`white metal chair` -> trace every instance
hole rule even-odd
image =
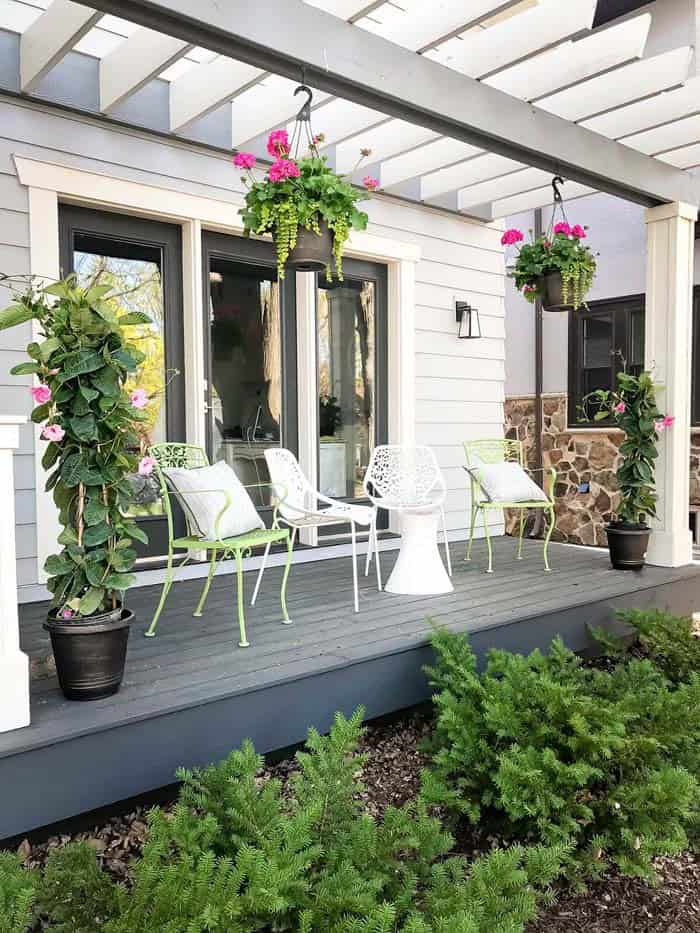
[[[433,544],[433,556],[420,539],[429,533],[435,537],[435,526],[419,518],[439,514],[442,527],[448,575],[452,576],[452,571],[444,507],[446,495],[446,485],[432,449],[426,446],[408,447],[397,445],[381,445],[374,448],[363,482],[364,491],[375,507],[397,512],[403,516],[415,517],[415,521],[402,521],[402,567],[406,575],[413,566],[423,577],[427,592],[444,592],[444,568],[441,573],[437,565],[439,558]],[[366,571],[372,556],[368,551]],[[427,578],[434,572],[432,584]],[[411,587],[410,593],[420,591]],[[414,555],[416,560],[408,559]]]
[[[349,524],[352,546],[354,601],[355,612],[359,612],[357,561],[357,525],[369,528],[368,548],[375,550],[377,582],[378,590],[382,589],[376,522],[378,510],[373,506],[365,506],[347,503],[325,496],[314,489],[301,469],[294,454],[283,448],[272,448],[264,451],[273,488],[285,489],[285,494],[278,503],[277,520],[292,529],[291,541],[293,547],[298,531],[303,528]],[[266,547],[251,604],[255,603],[269,551]]]

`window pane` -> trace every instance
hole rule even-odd
[[[318,296],[319,363],[320,489],[324,494],[339,497],[363,496],[362,482],[375,441],[376,420],[375,401],[375,306],[376,298],[374,281],[347,281],[340,283],[320,282]]]
[[[276,274],[272,269],[215,257],[210,262],[210,286],[211,398],[209,415],[214,459],[228,462],[244,484],[264,483],[269,480],[264,454],[265,449],[281,445],[282,398],[281,324],[280,292]],[[250,490],[257,506],[269,506],[270,489]]]
[[[640,374],[644,366],[644,311],[641,309],[637,309],[630,312],[630,342],[628,367],[629,371],[635,374]]]
[[[582,322],[583,336],[583,355],[582,390],[584,395],[599,388],[606,389],[611,389],[613,337],[612,319],[610,315],[600,315],[600,316],[584,318]]]
[[[160,248],[93,235],[76,233],[74,239],[74,268],[79,284],[85,288],[97,284],[110,284],[114,293],[107,299],[120,314],[140,311],[150,316],[152,324],[129,326],[125,328],[126,337],[147,356],[136,373],[126,383],[127,391],[138,386],[144,388],[152,398],[145,411],[149,419],[142,424],[141,454],[149,445],[166,441],[166,367],[164,325],[164,304],[162,282],[162,257]],[[128,513],[137,516],[163,514],[163,508],[156,479],[133,475],[132,479],[136,500]]]

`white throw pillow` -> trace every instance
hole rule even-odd
[[[194,469],[166,468],[162,471],[184,510],[204,540],[214,540],[238,536],[255,529],[261,529],[265,527],[247,491],[232,468],[223,460],[213,465]],[[221,517],[217,536],[216,529],[216,519],[225,505],[225,497],[218,490],[224,490],[230,495],[230,504]]]
[[[468,470],[480,486],[488,501],[497,502],[547,501],[547,497],[543,490],[531,479],[520,465],[515,462],[507,461],[493,464],[484,464]]]

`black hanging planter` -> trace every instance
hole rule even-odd
[[[322,220],[319,224],[320,235],[313,231],[300,226],[297,232],[297,241],[294,249],[290,251],[287,261],[285,265],[298,271],[324,271],[333,261],[332,251],[333,241],[332,233],[326,221]]]
[[[119,690],[123,677],[129,633],[129,627],[134,617],[133,612],[120,607],[114,610],[74,622],[57,619],[55,609],[50,612],[43,626],[50,634],[59,683],[66,698],[72,700],[95,700],[115,694]]]
[[[553,312],[560,312],[573,310],[573,304],[563,302],[563,286],[561,272],[557,270],[546,273],[541,280],[542,307],[544,311]]]
[[[611,562],[614,569],[623,570],[639,570],[644,567],[651,530],[648,525],[622,522],[614,522],[606,526],[606,531]]]

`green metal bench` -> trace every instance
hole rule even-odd
[[[530,509],[541,509],[547,517],[547,527],[543,544],[543,552],[545,571],[550,572],[548,557],[548,548],[555,523],[554,487],[556,479],[556,471],[551,467],[543,472],[549,476],[548,489],[544,490],[547,497],[546,501],[491,501],[483,497],[481,488],[473,473],[469,472],[471,487],[470,514],[470,532],[465,560],[470,561],[473,540],[477,516],[481,512],[488,551],[488,566],[487,573],[493,573],[493,559],[487,512],[491,510],[508,508],[520,511],[519,536],[517,559],[522,559],[522,546],[524,533],[526,512]],[[516,462],[527,472],[531,472],[524,465],[524,457],[522,441],[510,439],[485,439],[464,442],[467,465],[466,469],[478,474],[478,465],[500,463],[506,461]]]
[[[251,553],[255,547],[265,546],[265,557],[273,543],[286,542],[287,556],[281,587],[281,604],[284,624],[290,624],[286,603],[286,589],[292,557],[292,544],[289,530],[277,527],[277,503],[274,504],[272,529],[255,529],[242,535],[222,539],[218,537],[219,522],[228,508],[235,504],[230,490],[208,490],[222,495],[222,507],[215,521],[216,538],[204,539],[195,532],[186,510],[184,510],[188,533],[181,537],[175,537],[171,496],[180,497],[181,493],[177,494],[168,487],[163,469],[178,467],[188,469],[209,466],[209,461],[202,447],[182,443],[165,443],[151,446],[148,453],[155,461],[154,469],[159,481],[168,530],[168,553],[166,575],[160,600],[145,636],[152,637],[156,634],[156,627],[175,576],[174,551],[185,549],[187,553],[177,569],[184,567],[196,551],[210,551],[209,570],[200,599],[193,615],[201,617],[216,568],[224,560],[232,557],[236,560],[238,617],[240,636],[239,647],[248,647],[245,623],[243,581],[243,558]],[[260,483],[245,488],[261,488],[272,484]]]

